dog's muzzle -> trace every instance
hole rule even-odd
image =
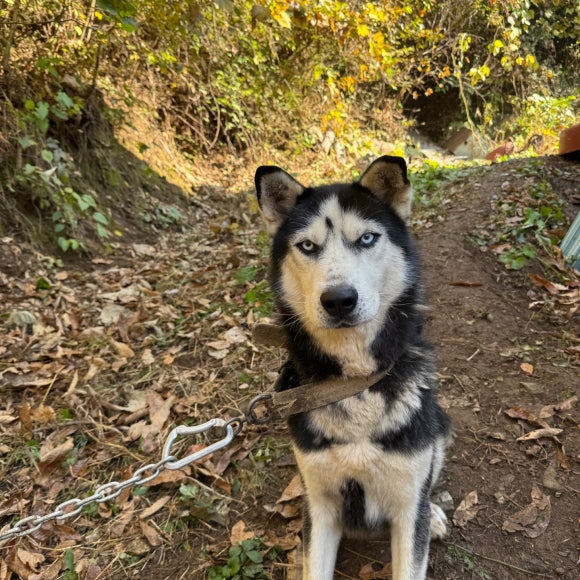
[[[343,321],[348,324],[350,315],[354,312],[358,301],[358,293],[356,289],[350,286],[339,286],[330,288],[321,294],[320,299],[322,306],[333,322],[336,323]]]

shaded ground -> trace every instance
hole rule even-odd
[[[157,461],[171,426],[236,415],[253,395],[270,387],[284,353],[252,344],[250,325],[268,310],[269,295],[264,281],[267,244],[258,234],[258,221],[249,198],[215,189],[205,191],[186,209],[190,227],[184,234],[160,233],[156,244],[131,246],[124,255],[61,271],[38,258],[23,264],[18,244],[5,240],[0,281],[4,310],[0,357],[3,402],[0,411],[0,526],[30,513],[47,513],[67,498],[88,496],[99,482],[127,479],[139,465]],[[537,286],[528,279],[530,271],[507,271],[483,240],[492,228],[492,201],[525,186],[529,161],[515,161],[474,172],[467,179],[448,187],[441,208],[425,217],[418,232],[432,308],[427,332],[437,348],[442,400],[453,419],[457,436],[439,489],[451,495],[447,516],[456,518],[447,541],[432,545],[430,577],[438,579],[578,578],[580,515],[580,453],[577,406],[572,398],[579,391],[577,287]],[[247,537],[264,562],[241,561],[249,577],[291,578],[301,526],[299,489],[292,484],[295,469],[283,425],[247,429],[226,451],[181,472],[165,472],[149,486],[84,512],[74,523],[50,524],[30,537],[0,546],[0,578],[58,578],[68,570],[71,578],[200,578],[223,577],[230,546]],[[345,542],[338,557],[337,578],[386,578],[382,562],[389,562],[388,541]],[[574,197],[580,189],[580,165],[546,157],[540,172],[568,202],[567,215],[575,214]],[[29,311],[36,323],[16,325],[7,318],[13,311]],[[538,439],[516,441],[540,428],[557,428]],[[461,515],[454,512],[472,491],[478,498]],[[178,452],[192,451],[187,440]]]

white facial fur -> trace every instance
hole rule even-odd
[[[284,297],[325,352],[339,359],[345,376],[367,374],[376,371],[376,362],[369,351],[369,347],[382,325],[388,309],[405,289],[409,274],[402,250],[389,240],[388,234],[378,222],[367,220],[350,211],[344,212],[335,197],[330,197],[320,208],[318,215],[290,239],[290,249],[283,263],[281,282]],[[320,297],[323,292],[337,286],[347,286],[355,288],[358,294],[357,306],[351,316],[354,326],[334,328],[332,321],[321,304]],[[353,248],[353,244],[365,233],[380,234],[378,241],[370,248]],[[295,245],[308,239],[321,248],[315,255],[305,255]]]

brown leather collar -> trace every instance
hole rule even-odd
[[[275,419],[284,418],[300,413],[314,410],[332,403],[357,395],[374,385],[387,375],[392,369],[392,364],[388,369],[366,376],[343,378],[336,378],[314,383],[303,384],[298,387],[279,392],[269,392],[256,398],[264,401],[267,405],[270,417]],[[278,346],[282,347],[286,345],[286,338],[283,328],[279,325],[259,323],[253,328],[253,337],[255,342],[271,346]],[[253,402],[249,405],[252,409]]]

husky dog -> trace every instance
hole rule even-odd
[[[308,503],[303,576],[304,580],[332,580],[340,537],[390,527],[393,580],[419,580],[425,578],[430,537],[442,537],[446,532],[446,518],[442,509],[429,501],[430,490],[440,474],[451,423],[436,401],[436,383],[431,350],[422,337],[423,317],[422,292],[417,254],[407,224],[413,199],[404,159],[384,155],[373,162],[356,183],[305,187],[279,167],[263,166],[256,171],[255,183],[261,213],[272,240],[270,280],[290,354],[275,387],[277,391],[327,379],[358,377],[389,370],[383,378],[360,394],[292,417],[288,421]]]

